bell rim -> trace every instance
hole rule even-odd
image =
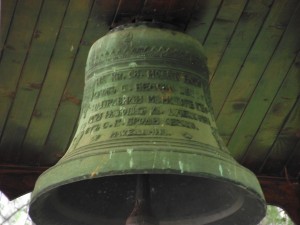
[[[223,166],[230,165],[236,172],[239,177],[249,178],[245,180],[239,180],[229,179],[219,174],[215,174],[211,171],[193,173],[187,170],[182,171],[181,164],[179,163],[173,168],[157,168],[139,169],[125,170],[124,165],[128,168],[128,164],[124,164],[122,170],[120,167],[110,171],[108,169],[105,173],[103,168],[99,167],[100,162],[92,164],[87,162],[89,160],[97,158],[102,160],[102,164],[111,165],[115,163],[103,163],[106,162],[110,162],[109,158],[110,158],[109,154],[99,154],[101,155],[88,157],[79,159],[69,160],[51,168],[44,172],[44,175],[40,176],[36,184],[36,187],[31,200],[29,213],[34,219],[36,215],[42,215],[36,211],[43,202],[49,197],[59,191],[62,186],[88,180],[99,180],[99,179],[111,176],[145,174],[163,174],[187,176],[203,178],[214,181],[219,182],[221,185],[225,183],[229,184],[230,189],[235,189],[239,192],[244,194],[244,202],[238,212],[246,216],[246,212],[240,211],[244,206],[244,204],[249,206],[249,202],[255,202],[255,209],[256,213],[252,215],[253,217],[251,224],[255,224],[266,214],[266,204],[260,186],[256,177],[250,170],[240,165],[232,158],[232,162],[225,160],[225,161],[215,158],[214,160],[210,160],[209,164],[212,165],[211,161],[218,162],[218,164]],[[114,154],[122,158],[126,155],[131,157],[128,158],[136,159],[140,158],[140,154],[154,154],[152,155],[159,154],[155,157],[160,158],[159,155],[165,153],[161,151],[148,152],[135,150],[126,151],[126,152]],[[62,176],[61,173],[65,173],[68,171],[73,171],[77,176],[70,177],[69,179],[64,179],[59,182],[49,184],[49,180],[54,177],[59,180]],[[181,158],[181,163],[188,162],[192,159],[197,159],[194,154],[188,154],[190,156],[186,157],[187,154],[180,153],[174,153],[183,158]],[[80,168],[80,164],[87,164],[84,168],[85,172],[78,176],[78,171],[72,168]],[[207,157],[197,155],[204,161],[206,161]],[[42,182],[47,182],[48,186],[42,186]],[[67,169],[62,167],[66,166],[70,167]],[[133,160],[133,164],[137,161]],[[217,170],[220,172],[218,167],[215,171]],[[110,157],[113,159],[114,155]],[[145,165],[141,163],[140,166]]]
[[[121,175],[144,174],[171,174],[219,180],[223,182],[228,182],[247,190],[259,198],[264,205],[265,201],[263,193],[259,183],[254,173],[238,163],[229,155],[227,156],[233,160],[230,162],[226,160],[203,155],[198,155],[194,153],[186,153],[172,152],[171,150],[172,155],[177,154],[181,156],[185,156],[188,160],[181,159],[178,164],[172,168],[168,168],[164,166],[155,165],[157,168],[148,167],[144,165],[140,168],[135,168],[133,169],[124,164],[123,168],[117,168],[105,171],[105,167],[100,168],[101,161],[109,161],[108,165],[113,165],[110,160],[113,158],[110,154],[105,153],[96,155],[91,155],[84,158],[78,158],[72,159],[59,163],[45,171],[38,178],[34,189],[32,193],[31,204],[38,198],[47,192],[60,186],[79,181],[90,179],[95,179],[103,177]],[[218,168],[210,169],[214,166],[207,167],[203,166],[202,171],[197,168],[198,171],[191,171],[187,168],[183,172],[181,167],[185,162],[189,163],[194,160],[197,161],[196,156],[202,157],[202,162],[207,160],[209,158],[209,162],[210,166],[214,162],[218,162]],[[135,160],[140,157],[139,153],[144,155],[148,153],[154,154],[159,158],[159,154],[165,153],[169,154],[171,151],[154,151],[150,152],[138,150],[135,150],[130,153],[131,155],[132,163],[135,164]],[[81,174],[78,174],[78,170],[69,170],[69,179],[63,179],[57,175],[62,173],[58,171],[67,171],[65,167],[74,168],[77,167],[78,169],[80,164],[86,164],[84,160],[91,160],[95,163],[89,163],[89,165],[80,167],[81,169]],[[219,169],[221,168],[227,168],[231,166],[231,170],[235,172],[235,179],[230,178],[228,173]],[[129,155],[128,151],[118,152],[117,153],[121,158],[120,154]],[[240,179],[246,177],[249,179]],[[95,158],[99,158],[96,162]],[[48,181],[52,179],[52,183]],[[187,154],[191,157],[186,157]],[[200,163],[199,161],[195,163]]]

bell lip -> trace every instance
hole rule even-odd
[[[50,191],[63,185],[89,179],[93,179],[110,176],[141,174],[164,174],[190,176],[217,180],[230,183],[253,194],[258,201],[266,208],[266,202],[260,185],[254,173],[237,163],[233,158],[231,163],[227,160],[218,159],[207,156],[201,156],[194,154],[188,154],[172,152],[172,154],[179,154],[181,158],[184,154],[186,159],[181,159],[179,163],[171,168],[162,167],[158,164],[154,168],[141,164],[140,164],[135,168],[131,168],[126,164],[121,165],[117,168],[112,168],[107,166],[107,162],[114,158],[107,154],[100,154],[83,158],[77,158],[58,163],[41,174],[36,183],[32,195],[30,205],[34,203],[38,198]],[[214,164],[218,163],[218,168],[214,168],[213,166],[202,168],[195,168],[199,171],[192,171],[188,169],[183,171],[180,165],[187,163],[194,160],[194,163],[199,164],[209,159],[210,159],[209,164]],[[149,154],[149,152],[135,150],[131,155],[132,163],[134,164],[140,160],[138,160],[139,154]],[[235,176],[233,177],[229,177],[230,173],[228,174],[229,169],[234,170]],[[128,152],[118,152],[119,157],[122,158],[122,153],[127,156]],[[164,152],[155,151],[155,157],[159,158],[158,155]],[[219,171],[222,167],[227,168],[228,171]],[[75,170],[72,168],[80,168],[80,174]],[[63,173],[68,176],[58,176]],[[202,157],[200,161],[196,156]],[[99,160],[94,160],[96,156]],[[186,155],[190,155],[190,157],[186,157]],[[102,168],[98,165],[103,165]]]
[[[227,160],[223,160],[219,158],[192,154],[171,152],[182,160],[168,168],[164,168],[160,162],[156,162],[155,169],[152,168],[152,164],[140,162],[139,159],[140,155],[147,155],[151,157],[159,159],[170,152],[158,151],[151,152],[135,150],[129,149],[131,151],[119,152],[114,155],[106,154],[100,154],[82,158],[77,158],[61,162],[44,172],[37,181],[32,196],[30,204],[29,214],[35,219],[35,211],[41,202],[50,195],[56,188],[79,181],[111,176],[141,174],[164,174],[190,176],[215,180],[229,184],[243,192],[248,200],[256,202],[255,208],[257,212],[251,224],[256,224],[265,216],[266,210],[266,203],[256,176],[246,168],[240,165],[232,158],[231,162]],[[185,170],[183,171],[181,165],[185,163],[192,163],[199,165],[207,161],[210,169],[204,168],[200,171],[198,165],[198,171]],[[224,168],[235,169],[235,176],[230,178],[224,169],[223,173],[219,169],[220,164]],[[134,168],[130,168],[130,159],[127,163],[121,164],[114,164],[113,161],[120,163],[120,159],[123,159],[123,162],[131,158],[133,165],[139,162],[138,167]],[[212,164],[218,164],[217,168]],[[81,174],[78,173],[80,168]],[[68,173],[68,178],[65,177]],[[114,165],[113,169],[111,165]]]

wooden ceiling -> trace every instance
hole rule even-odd
[[[233,156],[242,164],[252,170],[259,177],[266,176],[290,182],[299,182],[300,166],[300,0],[125,0],[2,0],[1,22],[0,87],[0,189],[11,198],[31,190],[36,178],[42,171],[56,163],[66,151],[75,131],[82,98],[85,63],[90,46],[112,28],[120,24],[139,21],[162,21],[175,24],[184,32],[198,39],[203,45],[207,56],[210,73],[210,87],[219,131]]]

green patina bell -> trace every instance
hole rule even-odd
[[[208,72],[201,44],[189,36],[176,31],[141,24],[118,27],[94,43],[89,53],[86,68],[84,96],[77,132],[65,156],[54,166],[41,175],[36,184],[32,197],[30,215],[37,225],[150,225],[195,225],[206,224],[221,225],[234,224],[238,225],[257,224],[265,213],[265,202],[258,182],[254,174],[240,165],[230,156],[217,131],[212,109],[208,83]]]

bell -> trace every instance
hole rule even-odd
[[[94,43],[89,53],[86,66],[85,85],[82,107],[77,132],[67,152],[59,162],[40,176],[33,191],[29,213],[36,225],[183,225],[200,225],[205,224],[222,225],[233,224],[238,225],[257,224],[265,214],[265,201],[259,184],[254,174],[237,163],[230,155],[218,133],[213,113],[208,83],[208,71],[205,57],[201,44],[190,36],[177,31],[147,24],[134,24],[117,27]]]

